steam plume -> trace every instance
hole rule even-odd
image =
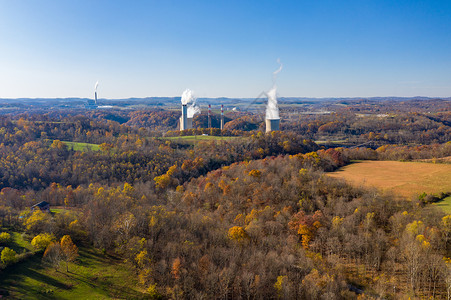
[[[278,64],[280,64],[279,68],[275,71],[273,73],[273,81],[275,82],[277,78],[277,76],[281,71],[283,67],[283,66],[280,61],[280,58],[278,58],[277,61]]]
[[[268,101],[266,111],[266,119],[279,119],[279,111],[277,101],[277,94],[276,96],[277,91],[277,87],[273,85],[273,88],[266,93],[268,98]]]
[[[197,106],[197,104],[193,102],[189,107],[188,105],[187,112],[187,117],[189,118],[193,118],[194,115],[202,112],[199,106]]]
[[[97,92],[97,87],[98,89],[99,82],[97,81],[95,85],[95,92]]]
[[[186,89],[182,94],[181,100],[182,104],[182,105],[186,105],[195,100],[194,97],[194,93],[190,89]]]
[[[194,115],[200,113],[201,111],[200,107],[197,105],[195,95],[194,97],[194,92],[189,89],[186,89],[183,93],[181,99],[182,105],[186,105],[190,104],[187,108],[187,117],[192,119]]]
[[[277,59],[277,61],[280,65],[278,69],[277,70],[273,72],[273,82],[274,82],[273,86],[266,94],[268,98],[267,108],[266,109],[266,119],[279,119],[279,112],[277,100],[277,88],[276,83],[277,75],[281,72],[283,65],[280,63],[280,59]]]

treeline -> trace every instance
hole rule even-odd
[[[408,161],[427,159],[434,163],[439,162],[449,162],[441,159],[451,156],[451,142],[446,143],[416,146],[394,145],[385,145],[375,149],[362,147],[352,148],[335,148],[348,160],[385,160]]]
[[[353,112],[343,110],[336,113],[332,113],[327,115],[302,115],[297,118],[292,116],[286,121],[282,122],[282,128],[285,130],[291,130],[315,140],[333,141],[337,140],[341,140],[356,144],[371,141],[381,144],[420,144],[443,143],[451,140],[451,123],[448,122],[449,114],[443,113],[433,115],[416,113],[400,113],[359,115]]]

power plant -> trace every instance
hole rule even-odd
[[[280,120],[278,103],[277,98],[277,88],[276,81],[278,73],[282,70],[282,65],[278,59],[277,61],[280,65],[278,69],[273,72],[273,87],[267,92],[262,92],[261,95],[266,95],[268,100],[266,108],[266,118],[265,116],[266,133],[273,131],[280,131]],[[196,99],[191,90],[187,89],[183,92],[181,99],[182,107],[182,115],[180,118],[180,131],[193,128],[193,120],[194,114],[201,112],[199,106],[196,105]],[[220,129],[224,131],[224,105],[221,103]],[[211,129],[211,105],[208,103],[208,123],[207,127]],[[259,96],[253,103],[261,97]],[[97,92],[95,95],[97,100]]]
[[[182,108],[182,115],[180,118],[180,130],[184,130],[193,128],[193,119],[194,115],[201,112],[200,108],[196,104],[196,98],[195,98],[193,93],[190,89],[186,89],[183,93],[181,98]],[[187,105],[190,104],[189,106]]]

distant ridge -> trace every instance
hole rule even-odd
[[[420,100],[424,101],[431,100],[442,100],[447,101],[451,100],[451,97],[426,97],[422,96],[408,97],[393,97],[390,96],[386,97],[338,97],[322,98],[300,97],[279,97],[278,100],[282,102],[315,101],[326,101],[330,102],[351,101],[362,101],[366,100],[373,101],[401,101]],[[0,103],[15,103],[19,102],[26,103],[38,103],[47,102],[51,103],[62,102],[85,102],[93,98],[84,98],[70,97],[68,98],[0,98]],[[117,102],[156,102],[171,103],[180,102],[181,97],[145,97],[141,98],[133,97],[128,98],[112,99],[103,98],[99,98],[100,101]],[[197,100],[204,103],[209,102],[251,102],[255,100],[255,98],[241,98],[213,97],[211,98],[198,98]]]

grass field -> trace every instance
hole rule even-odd
[[[428,194],[436,194],[442,192],[451,192],[451,164],[437,164],[422,162],[375,161],[361,161],[346,166],[333,173],[329,173],[328,175],[335,178],[341,178],[355,185],[362,186],[376,187],[386,191],[392,191],[399,195],[407,198],[411,198],[425,192]],[[444,210],[451,209],[451,199],[447,198],[441,205]]]
[[[72,149],[76,151],[86,151],[90,150],[95,151],[99,151],[100,149],[99,145],[95,144],[87,143],[76,142],[62,141],[65,145],[66,144],[69,149]]]
[[[227,136],[208,136],[199,135],[195,136],[185,136],[169,137],[165,137],[160,139],[176,141],[181,141],[189,143],[193,143],[199,141],[212,140],[221,141],[226,140],[231,140],[236,139],[241,137]]]
[[[445,213],[450,214],[451,214],[451,196],[444,199],[443,200],[433,204],[441,208]]]
[[[137,286],[136,276],[119,260],[103,254],[96,250],[91,249],[81,248],[79,252],[80,255],[76,264],[69,263],[69,272],[66,272],[65,264],[62,264],[58,271],[51,267],[44,265],[41,261],[42,254],[37,254],[23,261],[11,266],[0,272],[0,285],[1,289],[5,289],[9,292],[12,299],[133,299],[140,299],[145,298],[145,294],[135,286]]]

